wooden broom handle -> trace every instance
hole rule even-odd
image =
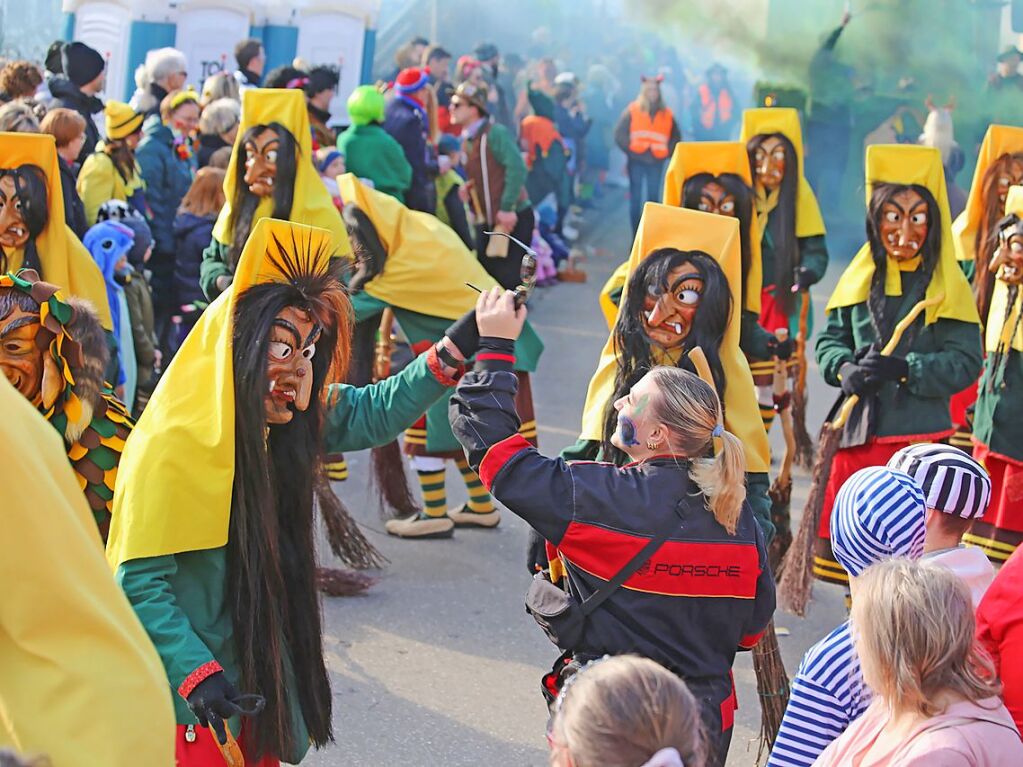
[[[806,346],[808,334],[808,320],[810,300],[808,291],[801,291],[800,295],[801,299],[798,333],[796,339],[796,357],[798,364],[798,369],[795,390],[801,393],[805,391],[807,370],[806,355]]]
[[[928,308],[939,304],[946,298],[943,292],[931,298],[922,300],[914,305],[910,311],[896,326],[891,337],[879,353],[884,356],[891,356],[900,342],[904,333],[915,321],[922,312]],[[845,401],[838,415],[831,425],[834,430],[843,428],[853,409],[860,400],[859,396],[854,394],[849,396]]]

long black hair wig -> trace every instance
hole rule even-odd
[[[988,268],[999,246],[1000,223],[1004,215],[1004,206],[998,196],[998,178],[1007,174],[1009,167],[1014,163],[1023,162],[1023,152],[1002,154],[986,171],[982,181],[982,215],[974,239],[975,255],[975,269],[973,281],[973,290],[982,324],[986,324],[995,275]]]
[[[322,653],[320,608],[315,578],[314,501],[323,508],[341,505],[327,483],[323,464],[322,427],[324,415],[323,388],[327,381],[341,378],[350,353],[351,308],[334,267],[317,269],[321,255],[302,242],[283,243],[275,239],[269,246],[272,260],[284,278],[248,288],[237,299],[234,317],[233,352],[235,399],[235,468],[228,545],[228,586],[242,690],[263,694],[267,703],[246,743],[248,753],[286,758],[297,744],[290,713],[291,695],[296,696],[312,743],[318,747],[333,739],[331,724],[331,691]],[[306,311],[322,329],[312,361],[313,387],[308,410],[296,411],[288,424],[266,426],[264,415],[269,340],[275,317],[288,306]],[[296,684],[287,685],[289,664]]]
[[[229,266],[233,269],[236,265],[253,226],[255,213],[261,198],[249,191],[244,179],[246,173],[245,160],[245,145],[270,128],[279,135],[275,181],[272,194],[273,204],[271,217],[290,221],[294,197],[294,186],[300,147],[293,134],[280,123],[272,122],[267,124],[257,124],[248,129],[235,146],[234,151],[237,155],[235,162],[234,194],[231,203],[231,218],[227,226],[232,235],[232,242],[229,249]]]
[[[36,239],[46,227],[49,217],[47,181],[44,171],[38,166],[33,164],[24,164],[12,169],[0,168],[0,178],[10,177],[14,183],[15,193],[19,198],[21,209],[21,214],[28,232],[28,240],[24,248],[22,268],[34,269],[39,275],[41,279],[45,279],[42,268],[36,243]],[[7,272],[9,268],[7,255],[0,247],[0,273]]]
[[[769,226],[774,254],[774,275],[763,275],[764,285],[775,284],[775,299],[786,316],[791,312],[792,302],[791,289],[795,270],[800,262],[798,239],[796,233],[796,208],[799,179],[799,159],[791,141],[782,133],[756,134],[749,140],[747,147],[752,173],[756,173],[755,150],[769,138],[777,139],[784,148],[785,158],[785,172],[780,185],[777,205],[769,218]]]
[[[923,185],[909,185],[874,182],[866,220],[867,236],[875,269],[871,282],[867,303],[873,329],[879,345],[885,344],[890,337],[898,320],[895,309],[896,301],[890,307],[885,295],[885,284],[888,260],[880,232],[883,208],[896,195],[907,190],[915,191],[927,202],[928,232],[919,254],[921,258],[920,277],[915,286],[915,294],[904,298],[913,304],[922,299],[932,277],[941,253],[942,221],[937,202],[931,192]],[[910,342],[914,332],[912,328],[908,331]]]
[[[745,294],[747,278],[752,261],[750,227],[754,212],[753,191],[739,174],[723,173],[718,176],[708,173],[699,173],[687,179],[682,189],[682,207],[698,211],[703,189],[709,183],[714,182],[720,185],[735,200],[735,217],[739,220],[742,270],[742,306],[745,306]]]
[[[685,338],[677,366],[691,372],[697,372],[686,354],[699,345],[706,355],[720,399],[723,403],[726,383],[720,356],[720,347],[727,327],[733,300],[726,276],[718,263],[705,252],[662,248],[654,251],[641,262],[629,280],[624,303],[613,332],[613,343],[618,362],[613,393],[605,406],[602,450],[605,458],[620,465],[630,460],[624,453],[613,446],[610,441],[617,427],[617,412],[612,404],[628,392],[650,369],[660,363],[653,358],[652,343],[644,329],[645,297],[651,292],[669,291],[677,287],[668,283],[668,276],[672,270],[687,262],[701,275],[704,287],[689,335]]]

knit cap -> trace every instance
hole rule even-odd
[[[354,125],[365,125],[375,122],[383,122],[385,114],[385,105],[384,96],[373,85],[361,85],[354,89],[347,101],[347,108],[350,119]]]
[[[104,112],[106,120],[106,130],[108,138],[114,140],[126,138],[140,129],[146,115],[136,112],[129,104],[109,99],[104,106]]]
[[[969,519],[981,518],[987,510],[991,495],[991,481],[987,472],[976,460],[957,448],[948,445],[922,443],[900,449],[888,462],[888,468],[906,473],[914,479],[923,491],[927,508]]]
[[[404,95],[408,95],[419,90],[429,83],[429,70],[425,67],[411,67],[400,71],[395,82],[395,89],[400,93]]]
[[[62,49],[62,63],[64,73],[73,84],[80,87],[94,81],[103,71],[107,63],[100,53],[84,43],[75,41],[64,45]]]
[[[851,576],[857,576],[872,564],[885,559],[902,556],[917,559],[922,555],[925,535],[926,508],[922,491],[911,476],[885,467],[874,466],[862,469],[853,474],[842,486],[837,494],[830,522],[831,545],[836,559]]]
[[[139,272],[144,266],[146,253],[149,249],[153,241],[151,230],[147,222],[141,217],[130,216],[119,220],[117,223],[132,231],[134,237],[132,246],[127,255],[130,264]]]

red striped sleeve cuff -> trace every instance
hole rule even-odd
[[[533,446],[518,433],[496,443],[489,448],[480,465],[479,472],[479,477],[488,490],[492,487],[493,480],[510,459],[520,452]]]
[[[432,345],[426,355],[426,360],[428,368],[438,382],[446,386],[452,387],[457,385],[458,380],[449,376],[445,373],[445,366],[441,362],[436,350],[436,346]]]
[[[746,635],[741,638],[739,642],[739,647],[743,649],[751,649],[756,645],[757,645],[764,635],[765,631],[762,631],[755,634]]]
[[[181,697],[186,699],[200,683],[215,673],[221,672],[224,670],[217,661],[213,660],[198,667],[189,674],[178,688],[178,693]]]

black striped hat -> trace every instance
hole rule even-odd
[[[987,471],[975,460],[959,449],[943,444],[916,444],[899,450],[888,462],[887,467],[908,474],[919,484],[924,494],[927,507],[968,519],[976,519],[982,517],[986,511],[991,497],[991,482]]]

